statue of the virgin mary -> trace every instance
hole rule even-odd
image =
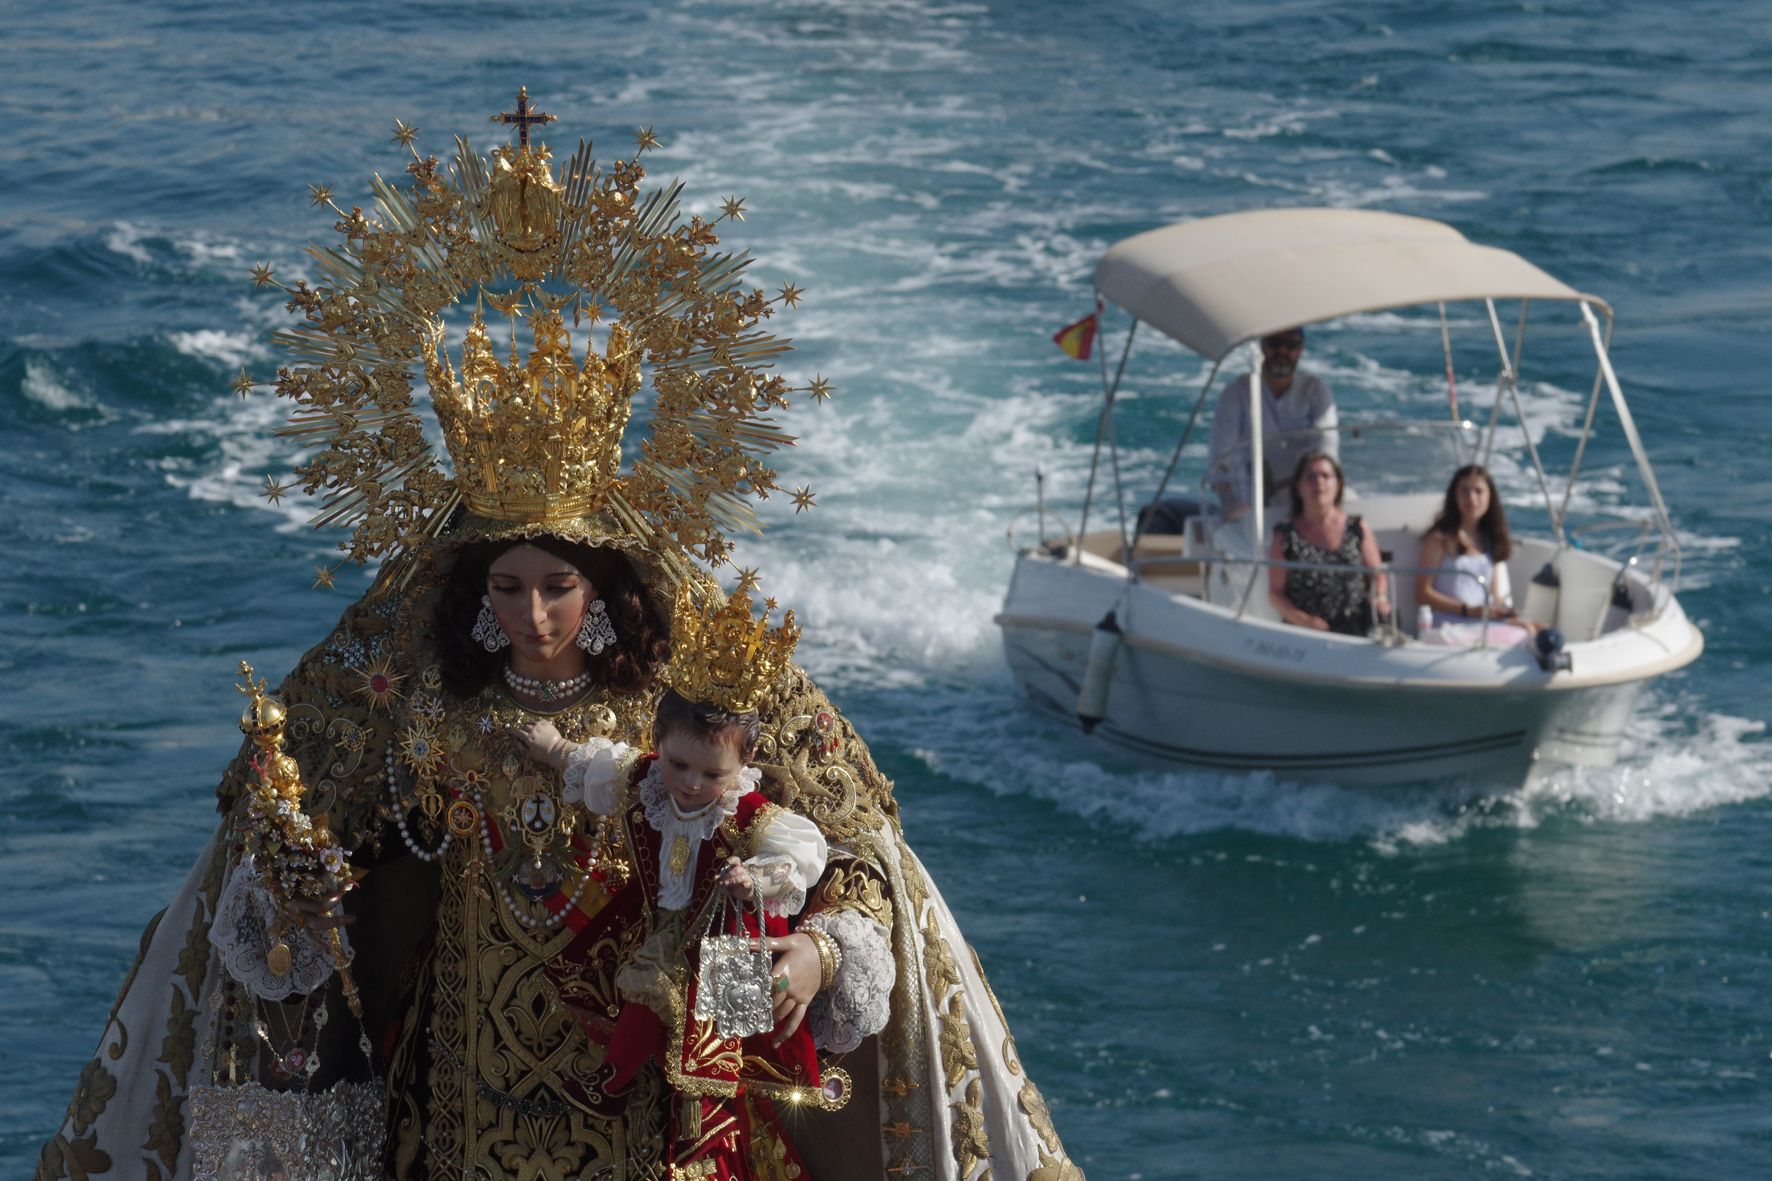
[[[516,730],[545,719],[566,739],[647,742],[678,588],[730,564],[732,533],[759,527],[751,501],[777,491],[771,454],[790,441],[767,418],[795,393],[828,394],[822,378],[798,390],[773,369],[789,346],[764,325],[801,295],[791,284],[773,297],[744,283],[747,255],[719,251],[719,231],[743,209],[730,199],[715,220],[680,214],[677,187],[643,189],[646,130],[631,156],[600,165],[584,141],[561,168],[535,133],[550,120],[519,93],[511,141],[482,156],[460,138],[447,165],[417,150],[415,129],[397,123],[395,141],[410,154],[405,182],[372,181],[373,211],[341,207],[319,186],[314,200],[336,213],[337,243],[312,249],[318,281],[284,284],[261,266],[256,281],[281,288],[301,322],[277,335],[290,356],[275,385],[295,406],[287,432],[308,449],[298,482],[325,497],[317,523],[350,526],[349,557],[382,562],[374,586],[269,694],[250,681],[249,740],[220,780],[218,828],[177,897],[153,921],[37,1178],[514,1178],[526,1181],[713,1176],[670,1155],[672,1107],[698,1076],[724,1079],[751,1149],[719,1176],[1072,1180],[1082,1174],[1067,1158],[975,958],[901,831],[891,790],[853,728],[796,665],[784,663],[763,697],[756,760],[769,801],[816,823],[830,854],[789,935],[769,941],[793,993],[776,1007],[811,1028],[826,1085],[808,1087],[746,1057],[741,1042],[685,1013],[684,1061],[651,1062],[618,1097],[603,1085],[621,973],[644,942],[594,832],[563,799],[560,772],[530,757]],[[436,455],[414,399],[420,371],[449,464]],[[629,424],[631,400],[650,391],[644,422]]]

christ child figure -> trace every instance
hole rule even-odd
[[[751,1129],[759,1108],[788,1088],[818,1088],[821,1076],[811,1034],[802,1022],[780,1022],[784,1006],[776,1004],[779,1033],[721,1040],[710,1022],[694,1019],[702,934],[741,933],[756,937],[785,935],[826,866],[827,844],[814,822],[773,803],[758,789],[762,773],[751,765],[761,726],[756,712],[737,713],[668,689],[658,703],[652,735],[654,751],[643,755],[599,737],[580,744],[568,743],[547,721],[532,722],[517,733],[532,755],[564,771],[563,798],[620,827],[615,844],[632,851],[632,877],[611,891],[644,890],[640,910],[650,934],[615,979],[623,1004],[607,1040],[602,1091],[619,1096],[645,1061],[656,1056],[678,1098],[672,1112],[672,1164],[709,1178],[751,1178]],[[787,986],[785,964],[771,978],[779,998]],[[761,896],[761,930],[754,901]]]

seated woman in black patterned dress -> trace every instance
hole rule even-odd
[[[1268,555],[1272,560],[1347,567],[1345,572],[1339,569],[1271,567],[1268,596],[1282,619],[1296,626],[1353,635],[1366,635],[1376,617],[1389,617],[1388,577],[1377,569],[1382,562],[1375,537],[1358,516],[1350,516],[1341,509],[1344,481],[1341,468],[1333,457],[1319,451],[1303,456],[1291,480],[1292,518],[1276,527]]]

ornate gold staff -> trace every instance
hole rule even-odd
[[[243,660],[239,666],[245,682],[236,688],[251,699],[238,724],[258,751],[250,763],[256,776],[242,828],[245,846],[282,917],[291,902],[324,900],[340,892],[354,878],[342,850],[331,833],[326,818],[310,818],[301,807],[306,791],[298,761],[283,750],[287,711],[280,699],[265,694],[266,681],[254,680],[252,667]],[[339,928],[333,926],[326,935],[348,1007],[355,1018],[362,1019],[362,1004]],[[275,975],[286,975],[292,966],[291,950],[283,938],[288,928],[281,916],[270,933],[273,942],[266,956],[266,967]]]

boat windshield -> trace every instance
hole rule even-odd
[[[1475,461],[1482,441],[1482,429],[1468,421],[1377,420],[1373,421],[1343,421],[1337,427],[1268,434],[1263,438],[1264,480],[1270,502],[1277,496],[1284,505],[1291,476],[1305,456],[1321,452],[1335,456],[1344,473],[1348,494],[1369,495],[1443,491],[1453,471]],[[1246,448],[1215,457],[1201,484],[1223,515],[1231,515],[1249,505],[1252,474],[1251,451]]]

